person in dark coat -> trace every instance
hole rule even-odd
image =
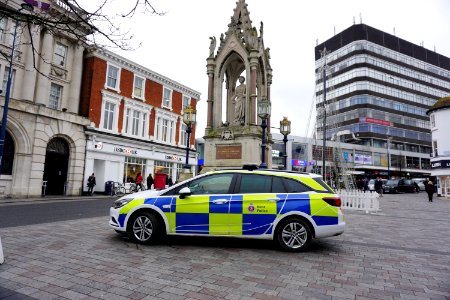
[[[434,185],[432,181],[428,181],[428,182],[425,187],[425,191],[427,192],[428,196],[429,202],[433,202],[433,195],[435,191],[435,189]]]
[[[376,182],[375,180],[374,188],[376,192],[381,196],[379,197],[383,197],[383,183],[380,177],[377,177]]]
[[[96,184],[96,179],[94,173],[92,173],[91,177],[90,175],[87,181],[88,190],[88,194],[91,195],[93,194],[93,189]]]
[[[154,180],[151,174],[149,174],[146,180],[147,182],[147,189],[151,189],[153,184],[154,184]]]

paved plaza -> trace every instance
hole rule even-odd
[[[307,252],[295,254],[278,251],[271,242],[233,239],[183,238],[171,238],[158,246],[143,246],[134,244],[121,237],[108,227],[108,217],[102,217],[0,229],[6,262],[0,266],[0,299],[200,299],[450,299],[450,201],[435,197],[435,202],[429,203],[424,192],[417,194],[387,195],[380,199],[382,211],[377,214],[366,214],[362,212],[346,212],[347,229],[344,235],[315,241]]]

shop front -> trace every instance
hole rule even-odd
[[[437,194],[443,197],[450,198],[450,159],[432,159],[431,164],[432,170],[431,175],[436,177],[437,181]]]
[[[150,174],[154,178],[163,175],[166,180],[166,186],[176,182],[183,167],[185,159],[185,149],[178,147],[174,147],[163,145],[143,143],[133,143],[128,140],[118,140],[115,142],[109,140],[91,136],[87,143],[84,179],[84,186],[83,191],[87,190],[86,183],[89,176],[94,172],[97,184],[94,189],[94,192],[100,193],[105,191],[105,182],[110,181],[124,183],[134,183],[139,172],[143,176],[145,185],[147,176]],[[188,162],[191,167],[191,172],[195,172],[197,162],[195,157],[196,153],[192,151]]]

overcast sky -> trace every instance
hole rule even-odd
[[[284,115],[292,121],[292,134],[306,136],[306,128],[314,95],[314,49],[317,39],[320,43],[356,23],[363,23],[383,31],[393,34],[395,29],[396,36],[416,44],[423,43],[424,47],[450,57],[450,0],[379,0],[375,1],[345,0],[302,1],[298,0],[246,0],[253,25],[258,28],[260,21],[264,21],[264,38],[265,46],[270,48],[273,82],[271,91],[272,107],[272,125],[277,126]],[[201,93],[201,99],[198,105],[198,124],[196,137],[203,137],[206,124],[207,97],[208,79],[206,73],[206,59],[209,53],[210,35],[219,38],[220,34],[226,31],[236,4],[236,0],[152,0],[153,5],[159,10],[167,12],[163,17],[139,14],[133,17],[132,22],[123,24],[123,29],[130,29],[134,36],[135,45],[142,41],[142,46],[135,51],[119,52],[119,54],[133,61]],[[310,126],[314,125],[313,119]]]

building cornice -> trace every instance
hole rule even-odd
[[[161,85],[169,87],[193,98],[200,102],[200,92],[196,91],[181,84],[171,79],[151,70],[133,62],[125,58],[110,51],[103,49],[99,49],[92,51],[85,57],[97,57],[102,59],[108,62],[112,62],[119,65],[123,68],[127,69],[138,75],[146,78],[161,84]]]

